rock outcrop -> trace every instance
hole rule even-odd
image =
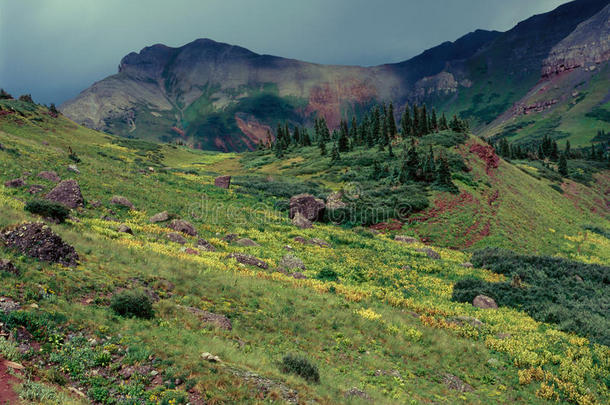
[[[303,217],[312,222],[322,220],[325,208],[325,204],[323,200],[317,198],[310,194],[298,194],[290,198],[290,219],[294,218],[297,213],[300,213]]]
[[[73,209],[84,206],[84,199],[77,181],[75,180],[63,180],[45,196],[45,199],[59,203],[69,208]]]

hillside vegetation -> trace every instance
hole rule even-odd
[[[25,210],[57,185],[39,172],[53,171],[62,179],[76,179],[85,201],[61,223],[46,220],[43,230],[51,229],[79,255],[74,267],[37,260],[9,246],[0,246],[0,256],[13,262],[16,272],[0,271],[1,358],[25,365],[14,388],[25,402],[52,403],[154,404],[275,403],[499,403],[541,404],[556,400],[581,404],[607,403],[610,398],[610,351],[596,332],[567,328],[486,290],[501,306],[497,309],[482,309],[455,297],[454,285],[475,280],[487,287],[508,282],[513,275],[476,255],[446,247],[504,246],[523,252],[561,255],[589,286],[598,283],[581,262],[596,263],[608,273],[610,245],[608,224],[597,187],[607,187],[607,172],[596,173],[590,186],[565,179],[558,190],[532,166],[515,166],[501,159],[490,165],[489,145],[470,135],[458,143],[444,146],[435,138],[433,147],[460,158],[472,170],[451,177],[459,191],[448,192],[420,184],[429,207],[422,206],[414,222],[383,234],[354,223],[344,227],[318,222],[309,230],[292,226],[284,205],[289,194],[304,191],[322,194],[343,189],[349,181],[342,177],[363,152],[356,147],[330,166],[330,156],[320,158],[317,146],[286,151],[280,160],[271,149],[243,155],[209,153],[177,146],[120,138],[83,128],[41,106],[23,101],[1,100],[0,121],[0,228],[17,239],[28,231],[19,224],[42,221],[48,207]],[[213,186],[214,178],[221,173],[241,176],[229,190]],[[394,234],[415,235],[428,243],[394,240]],[[152,215],[168,211],[168,222],[150,222]],[[537,287],[537,280],[522,276],[524,289]],[[372,155],[389,165],[388,149]],[[188,221],[193,228],[171,221],[179,218]],[[481,237],[462,234],[469,227]],[[580,309],[594,315],[595,307]],[[6,303],[19,303],[11,311]]]

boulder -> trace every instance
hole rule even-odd
[[[0,272],[5,272],[17,275],[19,275],[19,271],[10,260],[6,259],[0,259]]]
[[[305,270],[305,266],[302,260],[295,256],[290,254],[285,254],[279,263],[279,267],[288,270],[292,270],[296,269]]]
[[[296,279],[306,279],[307,277],[303,274],[299,272],[294,272],[290,274],[290,276]]]
[[[67,170],[77,174],[80,174],[80,171],[76,165],[72,164],[70,164],[69,166],[68,164]]]
[[[226,257],[234,259],[238,262],[243,264],[250,265],[258,267],[262,269],[268,269],[268,264],[265,262],[251,255],[240,253],[231,253]]]
[[[483,295],[477,295],[473,300],[473,306],[484,309],[497,309],[498,305],[496,304],[495,300],[490,297]]]
[[[84,200],[79,186],[76,180],[63,180],[44,197],[48,200],[62,204],[67,207],[73,209],[84,206]]]
[[[168,227],[178,232],[181,232],[187,235],[192,236],[197,236],[197,232],[193,225],[186,221],[177,219],[171,222]]]
[[[205,352],[204,354],[203,352],[201,356],[204,360],[215,363],[220,363],[221,361],[221,359],[217,356],[210,354],[212,353]]]
[[[236,244],[243,246],[251,247],[254,246],[260,246],[259,244],[252,240],[248,238],[243,238],[235,241]]]
[[[172,242],[173,242],[181,244],[185,244],[187,242],[185,238],[179,233],[175,232],[171,232],[166,234],[166,238]]]
[[[102,204],[101,203],[99,200],[94,200],[89,203],[89,205],[93,208],[97,208],[101,207]]]
[[[416,238],[404,235],[395,235],[394,240],[397,241],[405,243],[417,243],[418,241]]]
[[[292,219],[292,224],[302,229],[312,228],[312,222],[303,216],[300,212],[296,212],[293,218]]]
[[[163,211],[152,216],[149,221],[152,223],[156,223],[168,221],[170,218],[170,216],[168,212],[167,211]]]
[[[215,177],[214,184],[217,188],[218,187],[225,189],[229,189],[230,188],[231,176],[221,176],[216,178]]]
[[[206,240],[202,238],[200,238],[197,242],[197,248],[198,248],[205,251],[212,252],[216,250],[215,247]]]
[[[349,399],[352,398],[358,398],[362,400],[370,401],[372,399],[371,398],[366,392],[359,389],[355,387],[352,387],[352,388],[345,392],[344,394],[345,398]]]
[[[21,178],[17,178],[5,182],[4,185],[6,187],[13,188],[17,188],[25,186],[25,181]]]
[[[459,265],[465,268],[472,268],[474,267],[472,263],[468,262],[464,262]]]
[[[128,208],[131,210],[135,210],[135,206],[125,197],[121,196],[113,196],[111,200],[110,201],[111,204],[120,206]]]
[[[229,234],[228,234],[223,237],[223,240],[229,243],[233,242],[234,240],[238,238],[238,235],[233,233]]]
[[[300,236],[296,236],[293,240],[302,244],[307,244],[316,245],[320,247],[330,247],[329,243],[323,240],[318,238],[306,239],[305,238]]]
[[[21,308],[20,304],[12,299],[7,297],[0,297],[0,313],[4,312],[6,313],[18,310]]]
[[[307,219],[312,222],[321,220],[323,217],[325,206],[323,200],[316,198],[310,194],[299,194],[290,198],[290,218],[293,219],[297,212],[302,214]]]
[[[24,223],[12,229],[3,231],[1,235],[7,246],[15,249],[25,255],[41,260],[54,263],[59,263],[65,266],[76,266],[79,259],[78,255],[73,247],[67,244],[46,225],[39,223]]]
[[[37,175],[39,178],[58,183],[61,179],[58,174],[54,171],[42,171]]]
[[[198,255],[199,253],[199,251],[195,249],[191,248],[187,248],[183,251],[186,253],[192,255]]]
[[[483,322],[476,318],[468,316],[464,316],[460,315],[449,319],[449,320],[458,324],[468,324],[474,327],[481,327],[483,324]]]
[[[416,251],[421,252],[426,254],[429,259],[439,260],[441,257],[439,253],[430,248],[423,248],[419,249],[416,249]]]
[[[40,185],[31,185],[28,191],[31,194],[37,194],[43,191],[44,189],[44,187]]]
[[[118,232],[123,233],[125,233],[133,235],[133,233],[132,229],[128,226],[124,224],[121,224],[118,229]]]

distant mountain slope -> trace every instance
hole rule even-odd
[[[197,148],[223,150],[253,149],[280,120],[309,125],[317,114],[324,116],[331,126],[336,126],[341,118],[350,116],[376,100],[392,101],[400,107],[407,102],[425,102],[452,113],[458,113],[469,119],[476,128],[482,128],[510,109],[534,87],[555,57],[574,58],[563,51],[592,36],[607,19],[607,14],[598,14],[608,4],[608,0],[578,0],[559,7],[551,12],[531,17],[505,33],[477,30],[453,42],[446,42],[404,62],[371,67],[321,65],[267,55],[260,55],[241,47],[200,39],[179,48],[155,45],[123,57],[117,74],[98,82],[62,106],[62,111],[78,123],[116,134],[167,141],[178,138]],[[595,50],[595,63],[606,63],[608,52]],[[578,26],[595,16],[596,20],[583,27]],[[579,53],[588,60],[588,51],[583,48]]]

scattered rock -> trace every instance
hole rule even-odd
[[[207,352],[203,352],[201,356],[204,360],[215,363],[220,363],[221,361],[219,357]]]
[[[306,239],[300,236],[296,236],[294,239],[295,241],[300,243],[303,244],[307,244],[316,245],[322,247],[330,247],[330,244],[323,240],[318,238]]]
[[[6,187],[13,188],[17,188],[25,186],[25,181],[21,178],[15,178],[17,179],[10,180],[5,182],[4,185]]]
[[[343,193],[339,191],[338,192],[334,192],[329,195],[328,195],[325,207],[331,210],[343,208],[347,207],[346,203],[342,201]]]
[[[181,307],[197,316],[203,323],[213,324],[221,329],[228,330],[232,330],[232,325],[230,320],[226,316],[210,312],[196,308],[192,307]]]
[[[11,230],[3,230],[2,237],[8,246],[15,249],[28,256],[41,260],[55,263],[59,263],[65,266],[76,266],[79,258],[74,248],[66,243],[46,225],[39,223],[24,223]]]
[[[186,248],[185,251],[185,253],[193,255],[198,255],[199,253],[199,251],[195,249],[191,248]]]
[[[484,309],[496,309],[499,307],[498,306],[494,300],[490,297],[483,295],[477,295],[473,300],[473,306]]]
[[[6,360],[5,362],[4,360],[4,365],[9,368],[16,370],[23,370],[25,367],[22,365],[18,363]]]
[[[197,242],[197,247],[202,250],[210,252],[214,252],[216,250],[215,247],[206,240],[202,238],[200,238]]]
[[[232,253],[227,256],[227,258],[232,258],[243,264],[250,265],[258,267],[262,269],[268,269],[268,264],[265,262],[251,255],[240,253]]]
[[[62,204],[67,207],[73,209],[84,206],[84,199],[77,181],[72,179],[62,181],[45,196],[46,199],[52,201]]]
[[[293,218],[292,219],[292,225],[302,229],[312,228],[312,222],[303,216],[300,212],[296,212]]]
[[[250,246],[248,247],[256,246],[260,246],[259,244],[252,240],[248,238],[243,238],[235,241],[236,244],[243,246]]]
[[[89,205],[93,208],[98,208],[102,205],[100,201],[98,200],[94,200],[90,202],[89,201]]]
[[[284,248],[285,250],[291,252],[295,250],[291,247],[293,246],[287,245],[285,245]]]
[[[472,268],[474,267],[472,263],[468,262],[463,262],[465,263],[461,263],[461,266],[465,268]]]
[[[18,310],[21,308],[19,303],[10,298],[6,297],[0,297],[0,312],[4,312],[6,313]]]
[[[0,272],[5,272],[17,275],[19,275],[19,271],[10,260],[6,259],[0,259]]]
[[[307,277],[303,274],[299,272],[294,272],[290,274],[290,276],[296,279],[307,279]]]
[[[163,211],[152,216],[149,221],[152,223],[156,223],[168,221],[170,218],[170,216],[168,212],[167,211]]]
[[[197,236],[197,232],[193,225],[186,221],[177,219],[171,222],[168,227],[176,231],[181,232],[187,235],[192,236]]]
[[[257,396],[261,394],[266,397],[272,392],[277,392],[284,401],[293,404],[299,404],[298,393],[281,382],[278,382],[261,376],[252,372],[238,369],[234,367],[230,367],[229,370],[234,375],[255,386],[257,391],[252,394]]]
[[[513,336],[509,333],[499,333],[496,335],[497,339],[503,340],[511,337]]]
[[[115,217],[105,215],[101,217],[102,220],[112,222],[119,222],[119,219]]]
[[[67,170],[77,174],[80,174],[80,171],[76,165],[72,164],[70,164],[69,166],[68,164]]]
[[[171,232],[166,234],[166,238],[172,242],[178,243],[180,244],[184,244],[188,241],[179,233],[175,232]]]
[[[231,176],[221,176],[216,178],[215,177],[214,184],[217,188],[218,187],[225,189],[229,189],[230,188]]]
[[[287,270],[291,270],[296,269],[305,270],[305,266],[302,260],[295,256],[290,254],[286,254],[288,255],[283,256],[279,264],[280,267],[283,268]]]
[[[121,224],[118,229],[118,232],[123,233],[125,233],[133,235],[133,233],[132,229],[128,226],[124,224]]]
[[[31,176],[32,174],[32,173],[28,171],[24,171],[22,174],[22,177],[26,177],[26,178]]]
[[[53,182],[57,182],[61,181],[61,179],[58,174],[54,171],[43,171],[36,175],[40,178]]]
[[[131,210],[135,210],[135,206],[125,197],[121,196],[113,196],[111,200],[110,201],[111,204],[120,206],[128,208]]]
[[[36,194],[42,192],[44,189],[44,187],[40,185],[31,185],[29,189],[28,190],[29,194]]]
[[[238,235],[233,233],[229,234],[228,234],[223,237],[223,240],[229,243],[233,242],[234,240],[238,238]]]
[[[419,241],[416,238],[404,235],[395,235],[394,240],[397,241],[405,243],[415,243]]]
[[[441,257],[439,253],[430,248],[423,248],[419,249],[416,249],[416,251],[424,253],[426,253],[426,254],[428,258],[436,260],[441,259]]]
[[[352,387],[352,388],[345,392],[344,396],[346,397],[344,398],[351,398],[356,397],[367,400],[370,400],[371,398],[367,393],[355,387]]]
[[[316,198],[310,194],[299,194],[290,198],[290,218],[293,219],[297,212],[301,213],[308,221],[318,221],[322,219],[325,207],[323,200]]]
[[[445,373],[443,377],[443,382],[449,389],[461,392],[470,392],[474,391],[472,386],[464,382],[458,377],[448,373]]]
[[[576,281],[582,283],[583,281],[583,280],[579,275],[575,275],[574,277]]]

